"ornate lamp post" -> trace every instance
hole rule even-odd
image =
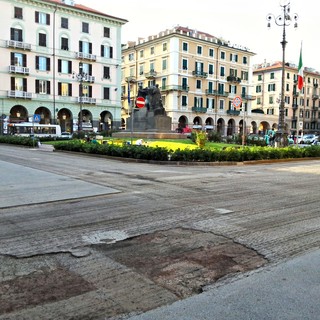
[[[283,37],[281,42],[282,48],[282,73],[281,90],[281,94],[279,110],[279,117],[278,130],[276,134],[276,142],[279,147],[287,146],[288,144],[287,134],[285,126],[285,65],[285,50],[287,42],[286,39],[286,27],[290,25],[293,18],[294,22],[294,28],[297,28],[298,24],[297,25],[298,16],[296,13],[291,16],[290,13],[290,0],[280,0],[280,4],[282,11],[281,15],[276,16],[272,14],[267,14],[268,28],[272,27],[271,26],[271,21],[274,20],[275,24],[283,28]]]
[[[79,94],[80,110],[78,122],[78,131],[81,132],[82,130],[83,112],[82,114],[83,95],[83,81],[87,81],[88,77],[88,74],[84,72],[83,71],[83,64],[81,61],[79,64],[79,73],[74,72],[72,73],[73,79],[77,79],[80,83]]]

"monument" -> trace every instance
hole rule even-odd
[[[133,111],[127,121],[127,130],[138,132],[150,131],[157,132],[171,132],[171,117],[167,116],[165,109],[163,105],[161,97],[161,93],[158,85],[144,88],[140,87],[138,91],[138,97],[143,97],[145,100],[145,107],[137,109],[138,108],[134,108]]]

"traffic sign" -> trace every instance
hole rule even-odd
[[[240,96],[236,96],[233,100],[233,102],[232,102],[235,108],[239,108],[241,106],[242,102],[242,100]]]
[[[41,115],[37,114],[34,114],[33,119],[33,121],[39,123],[41,120]]]
[[[141,97],[137,97],[136,102],[136,106],[139,108],[143,108],[145,105],[145,98]]]

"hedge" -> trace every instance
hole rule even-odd
[[[237,162],[259,160],[280,159],[320,157],[320,146],[309,146],[304,148],[300,148],[295,146],[291,146],[283,148],[261,147],[257,146],[249,147],[228,147],[221,150],[195,149],[191,150],[189,149],[172,151],[162,147],[154,147],[130,145],[104,144],[86,143],[79,140],[70,140],[68,141],[59,141],[55,142],[54,146],[56,150],[61,150],[111,156],[116,157],[137,159],[161,161],[198,162],[224,162],[226,161]],[[35,141],[31,138],[12,136],[0,136],[0,143],[7,143],[26,146],[30,147],[34,146]]]

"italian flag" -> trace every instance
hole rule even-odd
[[[303,70],[302,53],[302,46],[301,44],[300,55],[298,69],[298,89],[301,91],[303,87]]]

